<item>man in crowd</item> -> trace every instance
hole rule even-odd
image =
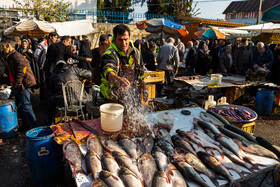
[[[62,88],[62,83],[64,84],[69,81],[78,80],[82,79],[80,78],[86,79],[90,78],[92,75],[91,71],[73,66],[71,65],[73,64],[69,64],[62,60],[61,60],[57,62],[55,67],[53,73],[50,78],[50,88],[49,90],[50,94],[48,106],[49,108],[49,122],[51,123],[53,119],[54,112],[56,107],[62,107],[64,106],[64,102]],[[84,91],[84,95],[83,100],[84,103],[90,100],[91,99],[88,94]],[[75,98],[77,97],[72,97]]]
[[[149,44],[149,48],[146,50],[142,52],[143,60],[146,68],[151,71],[155,71],[156,70],[155,65],[155,57],[153,52],[156,50],[156,44],[154,42],[150,42]]]
[[[257,48],[254,50],[253,54],[252,65],[253,63],[253,68],[256,70],[260,67],[264,69],[270,71],[266,74],[269,76],[267,77],[269,80],[271,73],[270,74],[269,72],[271,72],[272,65],[274,61],[273,55],[270,49],[262,42],[258,42],[257,44]]]
[[[52,33],[49,33],[48,38],[40,43],[39,44],[36,49],[34,53],[34,58],[40,69],[40,102],[45,103],[47,102],[46,78],[45,71],[43,71],[43,68],[46,61],[47,51],[48,51],[48,47],[56,42],[58,38],[58,34],[54,32],[50,32]]]
[[[227,45],[226,47],[225,45],[225,51],[220,55],[219,59],[220,59],[219,61],[220,65],[220,69],[222,73],[232,73],[233,61],[232,51],[232,47],[231,45]]]
[[[59,60],[64,60],[66,63],[69,57],[80,61],[84,60],[88,62],[91,62],[91,58],[88,58],[75,55],[71,50],[71,40],[70,36],[64,36],[61,38],[61,42],[53,44],[48,48],[47,56],[47,60],[45,64],[44,69],[46,73],[52,73],[54,69],[56,64]]]
[[[177,46],[179,54],[180,60],[181,63],[182,61],[184,56],[185,50],[185,46],[183,42],[181,42],[181,41],[178,37],[177,42]]]
[[[0,84],[9,84],[10,82],[9,78],[9,74],[8,63],[4,56],[3,52],[1,50],[0,55]]]
[[[174,46],[175,42],[175,40],[174,38],[170,38],[167,40],[167,44],[161,47],[160,49],[157,57],[158,67],[159,70],[164,70],[165,72],[165,77],[167,86],[168,85],[172,85],[174,81],[175,76],[178,72],[179,62],[179,53],[177,47]]]
[[[144,91],[145,89],[143,77],[144,72],[142,67],[143,65],[141,58],[141,54],[138,49],[134,47],[132,42],[130,39],[130,29],[125,25],[121,24],[114,27],[113,32],[113,37],[111,45],[102,56],[101,61],[102,83],[100,87],[103,96],[113,102],[120,102],[121,98],[124,97],[123,92],[126,88],[131,87],[135,87],[138,80],[141,86]]]
[[[13,90],[15,95],[17,108],[19,113],[22,118],[23,128],[32,128],[37,126],[36,116],[34,114],[30,100],[30,95],[31,87],[35,86],[36,84],[35,78],[33,74],[31,69],[30,64],[22,55],[15,50],[15,46],[16,44],[14,38],[7,38],[2,41],[2,48],[8,62],[9,67],[11,75],[10,78],[13,88]]]
[[[236,49],[236,51],[234,55],[234,62],[235,74],[240,75],[245,75],[245,72],[249,70],[247,69],[250,69],[252,65],[253,52],[249,45],[248,39],[242,39],[242,45],[240,48]]]
[[[101,57],[108,48],[110,45],[109,40],[109,36],[106,34],[102,34],[99,39],[99,47],[96,48],[92,50],[92,63],[91,65],[93,69],[93,81],[96,85],[100,85],[101,83],[101,75],[100,69],[101,61]]]
[[[224,40],[219,40],[219,46],[218,47],[219,51],[219,55],[221,55],[225,50],[225,46],[226,44]]]
[[[194,47],[193,48],[193,43],[194,42],[190,41],[187,43],[187,47],[189,50],[185,60],[186,65],[187,69],[186,73],[185,74],[185,75],[190,76],[194,74],[194,68],[196,64],[196,51]]]
[[[80,45],[79,56],[88,58],[92,58],[91,45],[90,41],[89,41],[87,36],[85,35],[83,35],[82,38],[83,38],[80,43]],[[89,63],[84,60],[82,60],[81,62],[80,60],[79,67],[80,67],[84,69],[89,69],[87,70],[93,71],[93,66],[92,68],[91,63]]]

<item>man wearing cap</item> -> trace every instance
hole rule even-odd
[[[143,65],[141,54],[138,49],[135,48],[130,38],[130,29],[125,25],[121,24],[114,27],[113,32],[113,36],[111,46],[106,50],[101,59],[101,68],[102,84],[100,85],[100,89],[103,96],[108,99],[112,102],[119,102],[122,96],[123,90],[131,86],[136,87],[138,80],[144,91],[145,89],[144,80],[144,72],[142,67]]]

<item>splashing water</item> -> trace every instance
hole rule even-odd
[[[123,105],[124,105],[126,113],[128,117],[129,127],[129,129],[135,131],[139,130],[144,127],[147,123],[144,114],[144,107],[141,103],[141,94],[139,94],[137,87],[131,86],[127,87],[122,93],[122,99],[120,100]]]

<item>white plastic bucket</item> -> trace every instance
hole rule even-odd
[[[122,105],[114,103],[108,103],[100,106],[101,122],[101,126],[102,130],[109,132],[114,132],[118,131],[122,129],[123,121],[123,114],[124,108]]]
[[[211,81],[214,82],[215,82],[219,85],[221,85],[221,83],[223,75],[221,74],[211,74]]]

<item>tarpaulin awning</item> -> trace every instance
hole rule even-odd
[[[256,36],[260,34],[260,32],[251,32],[244,30],[240,30],[228,28],[222,28],[212,27],[218,30],[227,36],[227,38],[240,38],[238,37],[250,38]]]
[[[4,35],[7,36],[16,36],[27,35],[30,37],[36,38],[40,38],[44,37],[47,33],[54,32],[55,30],[50,24],[50,23],[44,21],[26,20],[28,21],[23,21],[18,23],[15,25],[10,27],[5,30],[4,31]]]
[[[206,28],[198,31],[194,33],[197,37],[201,37],[203,36],[210,39],[225,39],[226,37],[226,35],[221,32],[220,31],[216,29],[211,27],[212,28]]]
[[[271,21],[280,22],[280,4],[278,5],[277,5],[264,12],[263,16],[262,21],[266,22]]]
[[[179,34],[183,37],[187,35],[188,31],[186,31],[185,26],[167,19],[159,18],[155,19],[152,19],[139,22],[136,23],[136,25],[139,30],[143,30],[144,29],[148,32],[152,33],[156,33],[163,32],[169,35],[179,35]]]
[[[67,35],[72,36],[76,36],[85,35],[96,32],[97,30],[92,27],[92,20],[89,19],[87,20],[68,21],[64,22],[57,22],[51,23],[51,26],[55,29],[59,36],[65,36]]]
[[[244,27],[241,27],[233,28],[237,30],[241,30],[254,31],[264,33],[280,33],[280,24],[274,23],[268,22],[270,23],[267,23],[255,25],[248,26]]]

